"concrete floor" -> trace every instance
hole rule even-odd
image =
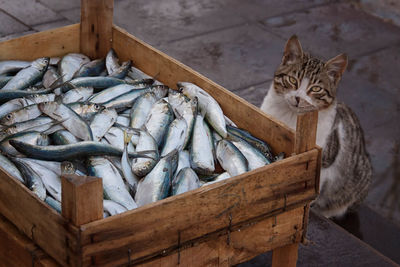
[[[373,184],[365,203],[369,213],[366,217],[374,217],[375,212],[387,220],[395,230],[400,224],[400,93],[400,28],[365,12],[350,1],[316,0],[297,1],[281,0],[255,0],[251,1],[229,0],[214,1],[210,0],[152,0],[115,0],[114,15],[114,22],[136,36],[203,74],[257,106],[261,103],[263,97],[267,92],[274,71],[281,59],[284,43],[293,34],[297,34],[305,50],[323,59],[328,59],[346,51],[350,60],[348,69],[344,75],[338,90],[338,98],[352,108],[358,116],[364,130],[367,146],[374,168]],[[0,41],[35,32],[75,23],[80,20],[80,1],[46,0],[0,0]],[[362,226],[365,220],[359,222]]]

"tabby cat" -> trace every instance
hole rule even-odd
[[[371,163],[365,147],[363,132],[359,122],[356,116],[348,106],[336,100],[336,92],[338,84],[347,65],[347,56],[343,53],[331,59],[326,63],[303,52],[300,42],[296,36],[292,36],[286,44],[282,61],[274,75],[274,80],[260,108],[265,112],[282,121],[295,130],[297,114],[303,113],[314,110],[318,110],[319,114],[317,130],[317,144],[323,148],[322,165],[320,180],[320,195],[312,204],[312,209],[326,217],[342,217],[349,208],[356,207],[366,197],[371,180],[372,170]]]

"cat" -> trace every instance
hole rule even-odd
[[[358,119],[351,109],[343,103],[336,101],[336,92],[338,84],[347,66],[347,54],[341,54],[331,59],[326,63],[304,52],[298,39],[294,34],[287,42],[285,46],[282,61],[274,74],[274,78],[269,90],[260,107],[262,111],[285,123],[295,130],[297,115],[314,110],[319,110],[318,119],[316,143],[323,149],[320,182],[320,195],[311,203],[312,210],[328,218],[340,218],[350,209],[356,208],[366,197],[371,180],[372,170],[370,159],[365,147],[363,131]]]

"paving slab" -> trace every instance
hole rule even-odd
[[[54,11],[62,11],[80,7],[80,0],[39,0],[40,3],[53,10]]]
[[[304,49],[304,50],[321,57],[328,59],[335,56],[340,53],[346,52],[351,59],[378,49],[400,43],[400,28],[369,15],[363,11],[355,8],[350,4],[342,3],[340,4],[331,4],[281,16],[274,17],[263,20],[261,24],[266,31],[272,32],[282,37],[286,40],[293,34],[297,34]]]
[[[115,8],[114,22],[140,38],[151,44],[156,44],[167,41],[179,39],[198,34],[243,23],[244,19],[236,14],[235,9],[229,0],[216,1],[210,0],[203,0],[199,1],[193,0],[186,0],[178,1],[174,0],[152,1],[140,0],[136,1],[124,0],[115,3],[114,10]]]
[[[358,58],[352,58],[348,67],[350,72],[356,74],[361,79],[367,80],[376,86],[376,90],[384,90],[400,101],[400,77],[399,73],[400,61],[400,45],[396,45]]]
[[[0,0],[0,5],[1,9],[15,17],[27,25],[35,25],[53,21],[59,20],[60,16],[56,13],[50,9],[43,5],[37,1],[27,0],[15,0],[11,1],[7,0]]]
[[[236,6],[236,12],[247,20],[253,21],[263,19],[274,16],[282,15],[309,9],[313,7],[321,6],[327,4],[340,1],[334,0],[304,0],[300,1],[284,0],[267,0],[269,1],[261,0],[246,1],[240,0],[234,0],[230,2],[232,6]]]
[[[16,38],[26,35],[36,33],[36,31],[32,30],[28,30],[30,31],[27,31],[15,33],[1,37],[0,38],[0,42]]]
[[[242,88],[270,80],[275,69],[281,58],[284,42],[279,38],[262,30],[253,23],[250,23],[245,25],[199,36],[191,38],[167,43],[159,46],[162,51],[194,69],[209,78],[230,90]]]
[[[329,220],[327,220],[311,212],[307,234],[307,238],[309,241],[307,245],[300,245],[297,266],[303,267],[331,267],[343,266],[362,267],[375,267],[398,266],[398,265],[372,248],[344,230]],[[248,262],[238,265],[238,267],[261,267],[270,266],[272,253],[270,252],[256,257]]]
[[[266,95],[270,87],[272,79],[268,81],[258,84],[256,84],[233,90],[232,91],[232,92],[241,97],[250,103],[258,107],[261,105],[265,95]]]
[[[62,20],[57,21],[43,24],[32,26],[34,30],[39,31],[43,31],[48,30],[65,26],[70,25],[71,23],[70,21],[66,19],[62,19]]]
[[[80,21],[81,11],[79,7],[78,8],[68,9],[70,10],[60,11],[59,13],[62,17],[66,18],[71,23],[79,23]]]
[[[0,37],[1,37],[14,33],[23,32],[29,30],[29,27],[21,23],[17,20],[11,16],[0,10],[0,25],[3,25],[0,29]]]

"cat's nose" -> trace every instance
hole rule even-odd
[[[296,103],[296,107],[298,107],[300,101],[300,97],[295,97]]]

